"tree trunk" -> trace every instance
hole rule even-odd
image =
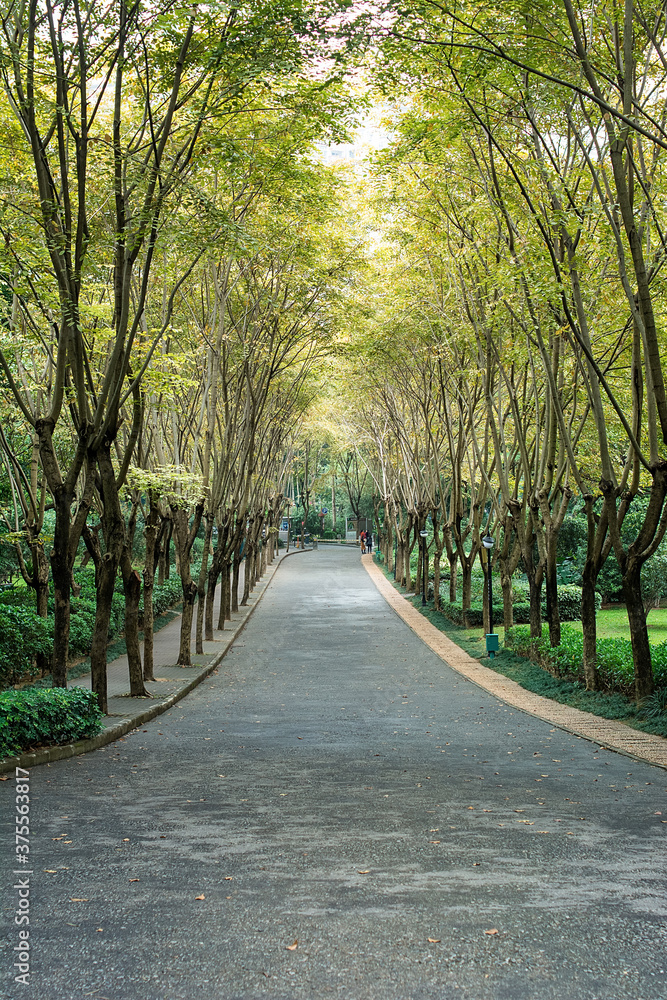
[[[503,598],[503,623],[506,630],[513,627],[513,613],[512,590],[512,576],[503,571],[501,563],[501,586]]]
[[[128,662],[130,686],[130,697],[151,697],[144,685],[138,631],[139,604],[141,595],[141,576],[132,566],[128,548],[126,546],[121,559],[125,604],[125,636]]]
[[[168,520],[164,541],[161,549],[158,570],[158,585],[163,585],[166,580],[170,578],[170,561],[171,544],[173,533],[173,523],[170,517]]]
[[[205,638],[209,641],[213,640],[213,626],[215,591],[220,577],[220,568],[219,543],[214,554],[207,577],[207,585],[205,615]]]
[[[247,606],[249,598],[251,581],[252,567],[251,559],[252,555],[251,549],[252,543],[248,537],[246,538],[245,555],[245,563],[244,582],[243,593],[241,602],[241,606]]]
[[[587,559],[582,576],[582,606],[581,610],[583,634],[583,670],[586,690],[593,691],[599,689],[599,681],[597,667],[596,626],[596,596],[595,587],[597,575],[591,561]]]
[[[415,540],[411,537],[413,525],[409,522],[408,526],[405,533],[405,542],[403,555],[404,561],[403,569],[405,582],[404,585],[407,592],[409,593],[413,591],[413,586],[411,574],[411,555]]]
[[[182,582],[183,602],[178,665],[182,667],[188,667],[192,665],[191,656],[191,636],[194,611],[194,605],[197,598],[197,585],[191,578],[186,582]]]
[[[96,697],[101,711],[106,715],[108,706],[107,695],[107,651],[109,627],[113,596],[118,564],[111,551],[107,551],[101,558],[96,571],[96,613],[90,653],[91,673],[91,688]]]
[[[223,630],[225,621],[231,621],[231,585],[230,581],[231,565],[230,560],[226,559],[223,564],[221,573],[220,590],[219,628]]]
[[[441,607],[440,582],[441,578],[441,561],[443,549],[442,547],[434,549],[434,554],[433,566],[434,570],[434,604],[435,610],[440,611]]]
[[[209,552],[214,521],[214,516],[212,512],[208,512],[205,521],[205,532],[201,563],[197,585],[198,597],[196,627],[196,652],[203,655],[203,637],[205,602],[206,586]]]
[[[449,602],[455,605],[457,598],[458,570],[458,555],[454,552],[451,557],[448,557],[450,567],[449,572]]]
[[[642,560],[629,557],[623,579],[623,588],[629,622],[633,656],[635,694],[637,702],[641,702],[654,691],[651,650],[649,642],[645,610],[641,590],[641,572]]]
[[[224,588],[222,594],[222,598],[224,601],[224,609],[225,619],[231,621],[232,611],[232,587],[231,582],[232,564],[232,560],[228,559],[223,568],[223,578]]]
[[[464,613],[469,610],[471,603],[472,577],[472,561],[467,558],[460,560],[462,575],[462,609]]]
[[[172,508],[172,516],[175,542],[182,588],[183,602],[179,656],[178,662],[179,666],[191,666],[191,636],[194,607],[198,592],[197,585],[192,579],[190,558],[193,544],[199,528],[203,511],[203,504],[199,503],[196,508],[190,526],[188,510],[178,507]]]
[[[52,667],[53,687],[67,687],[67,671],[69,648],[71,583],[71,567],[69,558],[71,517],[70,510],[72,498],[63,487],[54,493],[55,522],[53,546],[51,554],[51,574],[54,592],[54,637]]]
[[[561,623],[558,605],[556,548],[557,534],[549,529],[546,542],[547,550],[545,573],[547,619],[549,630],[551,648],[559,647],[561,640]]]
[[[107,647],[109,639],[109,628],[115,582],[126,542],[126,533],[111,454],[111,440],[106,440],[100,448],[97,458],[100,480],[100,489],[103,506],[101,520],[106,550],[96,564],[96,615],[90,656],[91,668],[91,686],[98,699],[101,710],[106,714],[107,708]]]
[[[489,571],[490,551],[485,549],[485,558],[481,562],[483,577],[483,629],[485,634],[489,634],[491,630],[488,586],[489,576]]]
[[[541,603],[542,573],[539,570],[528,573],[529,587],[530,615],[530,632],[531,638],[541,638],[542,630]]]
[[[233,560],[233,572],[231,588],[231,613],[238,613],[239,607],[239,585],[241,561],[242,561],[241,555],[240,544],[236,548]]]
[[[37,615],[42,618],[48,618],[49,574],[49,564],[45,553],[43,543],[36,539],[30,545],[33,571],[31,584],[35,592]],[[41,677],[49,671],[49,657],[43,653],[38,653],[36,659],[36,665]]]
[[[154,618],[153,597],[155,570],[155,552],[157,537],[157,525],[156,521],[159,516],[156,508],[151,504],[145,527],[145,558],[143,576],[143,589],[144,605],[143,622],[144,644],[144,662],[143,671],[144,681],[154,681]]]

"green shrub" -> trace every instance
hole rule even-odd
[[[18,682],[22,679],[33,675],[33,663],[37,654],[49,655],[52,645],[53,620],[39,617],[34,609],[18,605],[0,605],[0,684],[7,686]]]
[[[559,611],[562,622],[581,620],[581,588],[570,586],[558,586]],[[530,624],[530,604],[526,599],[513,602],[513,617],[515,625]],[[441,606],[442,613],[451,621],[458,625],[463,625],[463,614],[460,605],[442,601]],[[469,628],[483,625],[483,603],[479,600],[472,602],[467,618]],[[503,613],[502,606],[502,600],[497,601],[494,594],[494,621],[501,622]],[[520,597],[527,597],[527,589],[520,584],[517,592]],[[546,617],[546,598],[542,603],[542,615]],[[596,594],[596,606],[599,610],[601,604],[600,595]]]
[[[0,688],[4,688],[32,679],[36,673],[34,665],[38,654],[50,655],[52,650],[54,598],[49,599],[49,617],[45,620],[36,614],[34,592],[19,588],[0,594]],[[76,572],[77,583],[81,586],[79,594],[71,598],[69,649],[72,657],[89,655],[94,631],[96,608],[95,575],[94,568],[88,566]],[[153,593],[154,612],[156,617],[182,599],[181,578],[175,576],[155,587]],[[112,640],[124,630],[125,604],[121,577],[115,582],[107,639]],[[143,596],[138,610],[143,614]]]
[[[529,627],[517,625],[505,633],[505,646],[543,666],[560,677],[575,677],[583,681],[583,634],[565,624],[561,631],[561,644],[553,649],[549,644],[548,628],[544,625],[541,638],[531,640]],[[634,671],[631,640],[622,638],[598,638],[597,643],[597,663],[600,682],[605,690],[616,691],[631,695],[634,687]],[[656,686],[661,687],[667,686],[667,642],[652,647],[653,674]]]
[[[464,615],[460,605],[447,602],[441,602],[441,613],[451,621],[458,625],[464,626]],[[481,626],[483,622],[483,617],[482,604],[479,602],[472,602],[470,607],[466,614],[468,627],[474,627]]]
[[[559,584],[557,589],[559,612],[561,621],[577,621],[581,619],[581,605],[582,591],[581,587],[571,585]],[[513,604],[515,611],[515,619],[517,623],[529,622],[529,616],[525,618],[516,614],[517,604],[529,604],[529,585],[525,580],[514,581],[512,586],[513,592]],[[543,586],[541,603],[542,614],[546,616],[546,592]],[[602,602],[600,594],[596,593],[596,609],[600,610]]]
[[[155,616],[159,615],[172,606],[182,600],[182,589],[180,577],[176,576],[167,580],[161,585],[155,585],[153,591],[153,607]],[[142,592],[139,608],[140,616],[143,616],[144,605]]]
[[[93,692],[76,687],[70,689],[58,688],[4,692],[0,694],[0,758],[17,755],[27,749],[42,745],[62,744],[96,735],[101,729],[102,713]]]

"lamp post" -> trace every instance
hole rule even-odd
[[[428,573],[427,554],[427,533],[426,529],[422,529],[419,533],[422,546],[422,606],[426,606],[427,602]]]
[[[492,550],[494,546],[494,539],[488,532],[482,539],[482,545],[486,551],[487,559],[488,587],[489,632],[486,636],[486,650],[492,660],[499,648],[499,644],[498,635],[493,632],[493,605],[492,582]]]

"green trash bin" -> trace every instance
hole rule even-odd
[[[495,633],[486,634],[486,650],[490,658],[495,658],[495,653],[499,651],[499,636]]]

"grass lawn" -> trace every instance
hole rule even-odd
[[[630,639],[629,625],[625,607],[621,605],[599,610],[597,614],[597,632],[598,638],[619,638]],[[652,609],[647,617],[649,640],[650,644],[657,644],[667,641],[667,608]],[[484,634],[482,629],[478,626],[465,631],[473,640]],[[504,627],[499,622],[494,622],[494,631],[499,635],[501,646],[504,640]],[[582,630],[581,622],[568,622],[567,624],[580,631]]]
[[[624,606],[618,606],[609,608],[604,608],[597,612],[597,634],[599,638],[620,638],[631,639],[626,610]],[[647,618],[649,641],[652,645],[667,641],[667,608],[652,609]],[[572,626],[581,630],[581,622],[572,622]]]

